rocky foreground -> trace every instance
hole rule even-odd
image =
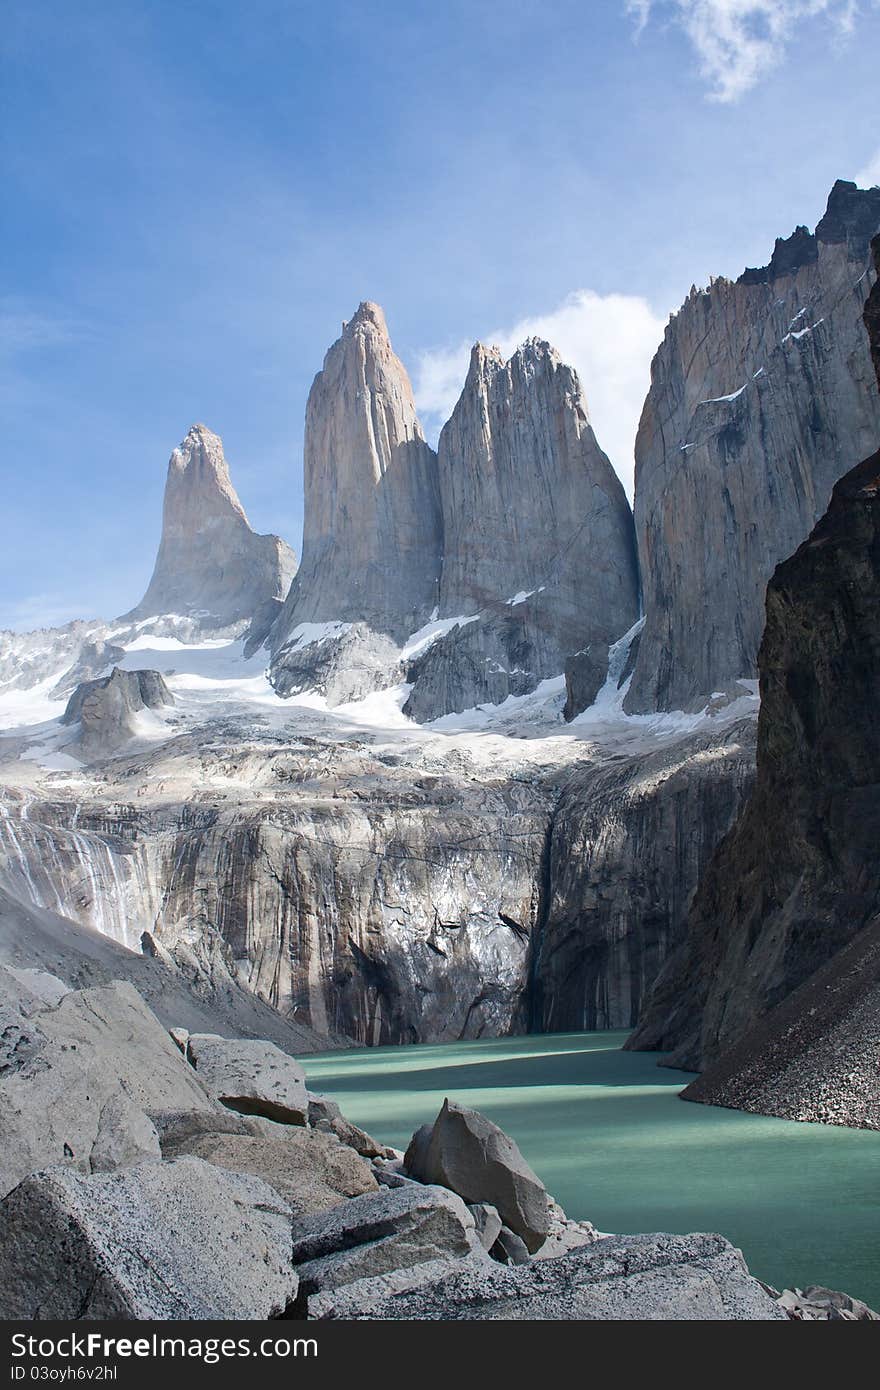
[[[4,1319],[477,1319],[694,1320],[875,1319],[864,1304],[828,1290],[774,1292],[750,1275],[740,1252],[717,1234],[602,1236],[588,1223],[567,1219],[509,1138],[487,1118],[447,1100],[434,1123],[416,1132],[405,1155],[386,1147],[346,1120],[333,1100],[310,1093],[298,1062],[271,1042],[165,1028],[128,980],[75,991],[44,970],[0,968],[0,1123],[4,1136],[0,1189],[0,1315]]]

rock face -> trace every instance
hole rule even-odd
[[[108,1102],[126,1099],[143,1111],[169,1107],[198,1111],[210,1111],[212,1102],[172,1042],[131,984],[117,983],[111,986],[69,993],[55,1009],[45,1009],[29,1022],[27,1050],[20,1046],[0,1076],[0,1124],[4,1137],[0,1171],[0,1190],[7,1193],[21,1178],[38,1167],[66,1163],[88,1172],[92,1156],[105,1150]],[[143,1065],[144,1056],[151,1058],[149,1068]]]
[[[305,503],[302,563],[272,637],[274,684],[287,693],[285,649],[302,623],[364,623],[369,629],[399,641],[420,627],[437,603],[442,536],[436,457],[424,439],[406,370],[392,350],[382,309],[363,302],[327,354],[310,392],[306,415],[304,458]]]
[[[297,1278],[290,1265],[290,1213],[279,1196],[261,1180],[223,1172],[193,1157],[166,1164],[152,1163],[116,1174],[86,1177],[57,1167],[28,1176],[0,1205],[0,1315],[5,1319],[75,1320],[262,1319],[281,1314],[297,1293]]]
[[[435,1184],[449,1189],[471,1203],[488,1203],[495,1207],[502,1220],[525,1244],[529,1253],[537,1250],[548,1236],[550,1223],[546,1189],[524,1159],[514,1141],[480,1112],[452,1103],[447,1099],[433,1125],[417,1131],[407,1151],[404,1162],[407,1173],[421,1182]]]
[[[718,844],[731,825],[752,785],[754,770],[754,724],[741,720],[716,733],[698,733],[679,743],[602,767],[577,769],[567,781],[553,815],[543,867],[546,890],[531,941],[527,983],[517,1029],[546,1032],[635,1027],[646,996],[670,952],[684,939],[691,898]]]
[[[80,732],[73,745],[88,758],[106,756],[140,733],[138,716],[144,710],[160,710],[175,703],[161,675],[153,670],[125,671],[115,667],[110,676],[80,684],[71,696],[61,721],[65,725],[79,725]]]
[[[363,1319],[500,1320],[786,1320],[787,1315],[748,1272],[741,1253],[719,1235],[697,1234],[685,1236],[658,1235],[618,1236],[596,1242],[561,1257],[514,1268],[462,1266],[438,1282],[367,1304],[357,1315]]]
[[[444,534],[439,616],[478,616],[478,620],[445,633],[413,666],[407,678],[416,683],[404,710],[419,721],[533,690],[541,679],[560,674],[567,656],[591,643],[609,643],[622,635],[638,617],[638,579],[632,518],[624,491],[590,426],[585,397],[576,374],[547,343],[531,339],[506,362],[497,349],[475,345],[463,392],[440,437],[438,457]]]
[[[880,454],[874,454],[837,483],[828,512],[796,554],[777,569],[767,590],[767,622],[759,658],[762,700],[758,729],[758,771],[754,792],[730,834],[719,847],[693,902],[686,942],[656,985],[651,1003],[630,1045],[674,1049],[670,1063],[700,1070],[747,1036],[750,1029],[845,947],[876,921],[880,891],[876,851],[880,829],[880,739],[875,707],[880,675]],[[827,1027],[839,1028],[846,1010],[868,1005],[875,978],[866,955],[857,999],[843,985],[849,957],[839,957],[840,980],[826,980]],[[866,315],[880,377],[880,290],[874,286]],[[780,1069],[785,1059],[785,1014],[775,1041]]]
[[[203,627],[222,627],[254,617],[271,599],[284,599],[296,568],[295,556],[286,544],[275,535],[259,535],[252,530],[230,479],[221,439],[201,424],[195,424],[170,457],[164,500],[162,535],[153,575],[143,599],[125,618],[133,620],[157,615],[174,614],[196,617]]]
[[[652,367],[652,381],[637,437],[635,509],[646,622],[626,709],[699,709],[715,691],[735,691],[737,679],[753,677],[763,625],[764,590],[776,564],[795,549],[826,509],[834,482],[875,447],[880,430],[880,406],[860,314],[874,274],[868,243],[880,224],[880,191],[838,182],[813,236],[803,228],[778,246],[768,267],[692,293],[668,327]]]

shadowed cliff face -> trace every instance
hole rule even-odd
[[[202,425],[194,425],[170,458],[163,507],[163,530],[153,575],[144,597],[126,619],[171,614],[193,617],[212,628],[249,620],[268,604],[284,598],[296,568],[295,555],[284,542],[274,535],[259,535],[252,530],[230,479],[221,439]]]
[[[874,274],[868,242],[880,225],[880,192],[838,182],[814,236],[802,229],[777,246],[769,266],[731,282],[721,278],[690,297],[670,322],[652,366],[652,381],[637,437],[635,511],[646,619],[627,710],[699,709],[714,691],[735,691],[737,679],[753,677],[764,620],[764,590],[776,564],[797,547],[827,507],[833,484],[880,438],[880,404],[860,315]]]
[[[749,1029],[857,936],[880,912],[880,727],[876,705],[880,681],[880,453],[875,453],[837,483],[827,514],[793,556],[777,568],[767,590],[767,621],[759,658],[762,700],[758,734],[758,769],[755,790],[735,828],[719,848],[694,900],[686,945],[664,972],[630,1046],[674,1048],[671,1064],[700,1069],[747,1035]],[[864,314],[880,385],[880,287],[875,283]],[[872,247],[880,258],[880,237]]]
[[[442,533],[435,454],[424,440],[406,370],[392,350],[382,309],[364,302],[328,353],[312,387],[307,405],[304,453],[305,500],[303,550],[300,569],[272,638],[277,667],[284,667],[279,654],[290,634],[303,622],[363,622],[377,632],[402,640],[423,623],[437,602]]]

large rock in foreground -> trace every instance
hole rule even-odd
[[[117,982],[110,986],[68,993],[56,1008],[45,1009],[28,1020],[28,1048],[20,1048],[0,1076],[0,1193],[7,1193],[24,1175],[47,1165],[66,1164],[88,1171],[104,1120],[105,1134],[96,1150],[106,1155],[107,1103],[123,1096],[141,1111],[172,1109],[208,1112],[213,1108],[206,1091],[160,1024],[131,985]]]
[[[229,1040],[212,1034],[191,1034],[187,1042],[186,1055],[208,1093],[228,1108],[243,1114],[259,1116],[284,1124],[303,1125],[308,1123],[309,1102],[304,1072],[296,1061],[271,1042],[245,1039]]]
[[[150,1164],[113,1175],[85,1177],[66,1169],[53,1169],[28,1176],[0,1205],[0,1317],[5,1319],[82,1320],[266,1319],[281,1314],[297,1293],[298,1281],[290,1262],[290,1214],[280,1197],[261,1180],[225,1173],[192,1157],[165,1164]]]
[[[522,1156],[514,1141],[480,1112],[459,1105],[447,1099],[432,1127],[423,1126],[413,1137],[403,1162],[407,1173],[421,1182],[446,1187],[471,1204],[485,1202],[494,1206],[506,1225],[524,1241],[529,1251],[534,1253],[544,1242],[551,1226],[546,1189]]]
[[[364,1320],[639,1320],[787,1320],[787,1315],[749,1274],[741,1253],[717,1234],[612,1237],[581,1248],[558,1258],[514,1267],[479,1267],[465,1263],[435,1284],[366,1303],[355,1315]]]
[[[125,618],[135,619],[170,614],[193,617],[206,627],[220,627],[248,619],[264,611],[270,599],[284,599],[296,568],[295,556],[286,543],[276,536],[254,533],[230,479],[221,439],[201,424],[195,424],[170,457],[164,498],[162,535],[153,575],[143,599]]]

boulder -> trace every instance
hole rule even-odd
[[[820,1286],[810,1286],[804,1290],[787,1289],[777,1296],[778,1303],[793,1320],[880,1320],[880,1315],[863,1302],[846,1294]]]
[[[378,1190],[378,1185],[368,1163],[334,1136],[299,1127],[279,1126],[280,1137],[270,1138],[261,1136],[214,1133],[192,1136],[175,1146],[175,1152],[192,1154],[220,1168],[261,1178],[283,1197],[296,1217],[307,1217],[334,1207],[348,1199]]]
[[[17,1045],[15,1065],[0,1073],[0,1195],[5,1194],[29,1172],[52,1165],[68,1163],[88,1172],[107,1101],[125,1098],[142,1111],[173,1109],[186,1112],[211,1112],[213,1105],[192,1068],[188,1066],[162,1026],[129,983],[116,982],[108,986],[67,993],[56,1008],[45,1008],[38,1013],[39,1030],[28,1025],[28,1046]]]
[[[301,1291],[308,1296],[363,1280],[374,1280],[412,1267],[475,1256],[485,1259],[472,1216],[460,1198],[442,1188],[410,1186],[358,1197],[340,1207],[295,1224],[293,1235],[293,1259],[298,1268]]]
[[[213,1034],[193,1034],[188,1038],[186,1056],[210,1094],[228,1108],[243,1114],[261,1116],[284,1124],[304,1125],[308,1123],[308,1097],[304,1072],[297,1062],[272,1043],[260,1040],[229,1040]]]
[[[514,1141],[480,1112],[452,1103],[447,1098],[428,1136],[423,1127],[414,1135],[405,1157],[406,1173],[424,1182],[442,1185],[457,1193],[469,1203],[488,1202],[496,1207],[505,1225],[522,1238],[531,1253],[543,1244],[549,1231],[549,1213],[546,1189],[524,1159]]]
[[[787,1314],[749,1273],[741,1254],[721,1236],[712,1234],[676,1235],[658,1234],[607,1238],[553,1260],[530,1261],[526,1266],[479,1265],[463,1260],[442,1279],[413,1290],[370,1301],[349,1315],[365,1320],[603,1320],[786,1320]]]
[[[324,1132],[334,1134],[339,1141],[355,1150],[360,1155],[367,1158],[378,1158],[386,1156],[387,1148],[369,1134],[348,1120],[342,1115],[338,1105],[324,1097],[314,1097],[309,1095],[309,1125]]]
[[[100,1112],[97,1135],[90,1154],[90,1165],[92,1173],[116,1171],[152,1161],[161,1162],[162,1154],[157,1129],[145,1112],[121,1091],[107,1100]]]
[[[297,1294],[297,1278],[290,1264],[290,1214],[277,1194],[258,1179],[225,1173],[192,1157],[165,1164],[152,1163],[116,1173],[87,1176],[58,1167],[30,1175],[0,1203],[0,1317],[7,1319],[92,1320],[264,1319],[281,1314]]]
[[[524,1241],[506,1226],[502,1226],[497,1239],[490,1250],[491,1257],[502,1264],[515,1265],[529,1264],[530,1255]]]
[[[484,1250],[490,1251],[500,1236],[504,1227],[496,1208],[488,1203],[479,1203],[468,1206],[474,1218],[476,1230]]]

